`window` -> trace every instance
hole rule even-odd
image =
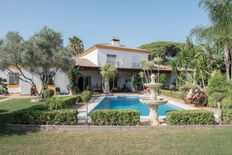
[[[18,75],[9,75],[9,85],[15,85],[19,84],[19,79]]]
[[[116,65],[116,55],[108,54],[107,55],[107,64],[109,64],[113,67],[117,66]]]

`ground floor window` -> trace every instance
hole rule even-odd
[[[12,75],[9,75],[9,85],[15,85],[19,84],[19,76],[14,74],[10,74]]]

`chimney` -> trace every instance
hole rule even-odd
[[[111,45],[120,46],[120,39],[115,37],[112,37],[111,41]]]

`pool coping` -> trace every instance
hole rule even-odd
[[[95,109],[97,105],[107,97],[117,97],[119,96],[124,97],[122,96],[127,97],[138,97],[143,98],[148,96],[146,95],[133,94],[127,95],[120,95],[116,94],[116,95],[113,94],[109,96],[105,95],[99,97],[95,100],[92,103],[88,104],[88,114]],[[199,108],[194,107],[187,105],[184,104],[170,99],[168,99],[168,103],[175,106],[179,107],[185,110],[199,110]],[[79,113],[78,114],[78,119],[84,119],[86,118],[85,107],[82,107]],[[145,120],[149,120],[149,116],[140,116],[140,119]],[[165,116],[159,116],[160,121],[161,120],[163,120],[167,117]]]

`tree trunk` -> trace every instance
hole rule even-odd
[[[110,80],[104,80],[104,92],[105,94],[109,94],[110,92],[110,91],[109,88],[110,90],[109,86],[110,88],[109,81]]]
[[[196,83],[196,69],[194,69],[193,78],[193,84],[195,87]]]
[[[224,50],[224,61],[226,68],[226,76],[227,80],[230,80],[230,65],[231,67],[230,60],[230,53],[229,49],[227,45],[225,45]]]
[[[145,79],[145,83],[148,82],[146,72],[147,71],[143,70]]]
[[[41,77],[41,79],[42,87],[39,95],[39,99],[43,99],[44,98],[43,94],[46,89],[48,88],[48,83],[47,85],[48,81],[47,78],[43,77]]]
[[[142,84],[143,90],[145,90],[144,81],[143,77],[140,79],[142,80]]]

